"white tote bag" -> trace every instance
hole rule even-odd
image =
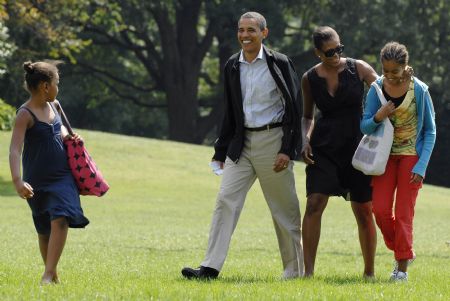
[[[380,175],[384,173],[391,150],[393,139],[394,129],[389,119],[390,118],[385,118],[377,128],[376,131],[369,135],[364,135],[359,144],[352,159],[352,164],[354,168],[361,171],[367,175]],[[380,88],[376,82],[373,82],[372,85],[375,89],[378,95],[378,97],[382,105],[386,104],[387,102]]]

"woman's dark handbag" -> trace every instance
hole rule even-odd
[[[64,141],[68,158],[68,162],[80,194],[81,195],[87,195],[102,196],[109,190],[109,186],[102,174],[90,156],[82,141],[75,142],[73,139],[68,139]],[[60,111],[63,123],[72,137],[74,134],[69,122],[61,106],[59,106]]]

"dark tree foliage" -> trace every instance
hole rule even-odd
[[[16,51],[0,56],[0,69],[7,70],[0,82],[0,97],[14,105],[22,103],[26,96],[21,84],[22,76],[21,63],[26,59],[61,58],[68,62],[62,69],[60,98],[75,125],[79,127],[196,143],[210,143],[215,138],[222,114],[222,69],[227,59],[240,49],[236,38],[237,20],[243,12],[253,10],[261,12],[268,20],[269,36],[265,43],[270,47],[288,54],[293,59],[299,75],[318,62],[312,52],[311,33],[317,25],[330,25],[337,30],[346,49],[345,55],[370,62],[377,71],[381,72],[378,55],[381,48],[387,41],[396,40],[407,45],[416,75],[429,84],[436,111],[438,138],[427,177],[427,182],[450,186],[450,169],[446,158],[450,152],[450,123],[446,117],[450,112],[450,98],[445,83],[449,82],[450,48],[450,2],[446,0],[403,0],[399,1],[377,0],[300,0],[259,1],[251,0],[173,0],[169,1],[107,0],[100,1],[73,0],[38,1],[34,0],[0,0],[0,21],[9,31],[0,30],[0,49],[5,45]]]

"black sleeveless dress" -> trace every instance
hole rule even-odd
[[[28,183],[33,187],[34,194],[33,198],[27,200],[32,212],[34,222],[37,232],[41,234],[49,234],[51,220],[61,217],[66,217],[70,228],[81,228],[86,226],[90,221],[83,215],[78,190],[68,165],[67,156],[61,136],[61,128],[62,122],[58,113],[54,110],[52,105],[49,106],[55,111],[55,118],[52,124],[40,121],[31,110],[26,107],[18,108],[27,110],[33,118],[34,122],[33,126],[26,130],[24,144],[22,159],[23,171],[23,180]]]
[[[320,111],[320,116],[316,119],[310,142],[315,163],[306,167],[306,184],[307,196],[313,193],[320,193],[335,196],[341,196],[348,200],[359,202],[366,202],[371,200],[371,177],[353,168],[351,164],[352,157],[362,137],[360,129],[360,122],[363,110],[364,82],[360,80],[354,59],[346,58],[346,68],[338,74],[339,84],[334,97],[330,95],[327,89],[327,84],[325,79],[318,76],[315,68],[311,68],[307,73],[313,99],[316,106]]]

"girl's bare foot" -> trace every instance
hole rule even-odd
[[[375,275],[373,274],[363,274],[363,280],[367,282],[375,282],[376,280]]]
[[[41,285],[58,284],[60,283],[59,279],[56,273],[46,272],[45,271],[41,279]]]
[[[43,286],[53,284],[53,282],[51,278],[46,278],[42,277],[40,284]]]

